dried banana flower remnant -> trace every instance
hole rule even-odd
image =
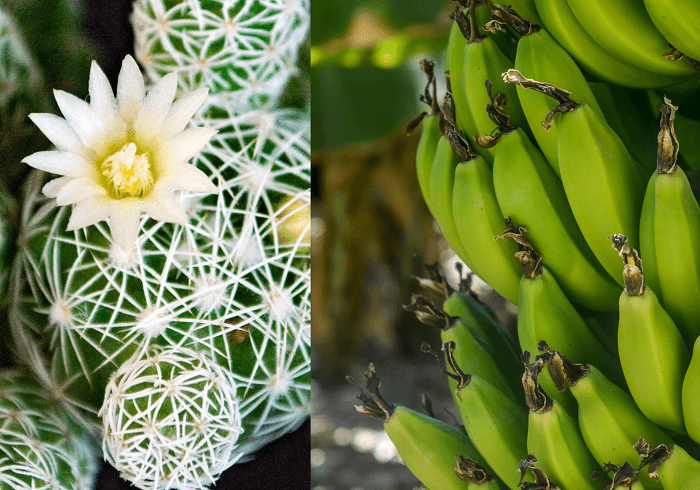
[[[118,79],[117,94],[115,98],[106,76],[93,60],[89,83],[89,103],[63,91],[54,90],[55,98],[64,118],[52,114],[38,113],[30,114],[30,118],[56,147],[55,151],[36,152],[22,161],[38,169],[62,176],[47,183],[42,190],[45,196],[56,199],[58,205],[74,204],[67,230],[77,230],[107,219],[114,242],[124,250],[130,250],[137,241],[141,214],[146,212],[152,219],[186,225],[187,217],[184,207],[174,196],[173,190],[214,193],[218,190],[205,173],[187,162],[204,147],[216,131],[210,128],[196,127],[185,130],[187,123],[206,98],[209,89],[199,89],[173,102],[177,88],[176,74],[165,75],[146,95],[143,77],[134,59],[129,55],[124,59]]]

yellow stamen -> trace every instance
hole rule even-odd
[[[121,150],[108,157],[101,165],[102,174],[107,177],[112,190],[119,198],[128,197],[141,197],[151,189],[153,182],[153,177],[146,152],[137,156],[136,151],[136,146],[132,141],[122,147]]]

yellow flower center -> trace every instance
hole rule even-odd
[[[149,191],[153,184],[153,177],[147,155],[144,153],[139,155],[135,154],[137,149],[135,143],[131,142],[122,146],[121,150],[108,157],[101,165],[101,169],[102,173],[108,180],[112,190],[119,198],[128,197],[141,197]]]

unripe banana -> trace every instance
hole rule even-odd
[[[455,224],[452,207],[456,165],[460,162],[453,152],[451,144],[446,137],[442,136],[438,143],[431,171],[429,186],[430,194],[431,212],[448,244],[463,259],[466,255]]]
[[[617,488],[626,488],[630,490],[643,490],[645,488],[637,476],[638,470],[632,467],[627,461],[625,464],[619,467],[611,463],[604,464],[604,472],[594,472],[592,476],[595,479],[601,478],[611,472],[613,473],[612,478],[613,482],[603,490],[613,490]]]
[[[630,461],[635,462],[639,460],[638,455],[633,446],[640,436],[656,443],[668,444],[672,441],[664,431],[644,416],[630,395],[609,380],[593,365],[575,364],[569,361],[557,351],[553,351],[544,343],[541,348],[553,355],[547,363],[553,378],[562,384],[568,383],[571,391],[578,403],[578,418],[580,431],[588,448],[600,465],[610,463],[621,465]],[[646,489],[660,489],[661,485],[651,480],[643,473],[640,477]]]
[[[466,104],[466,95],[462,86],[462,74],[465,68],[464,63],[464,50],[467,44],[467,40],[461,31],[456,19],[452,24],[448,40],[446,51],[446,68],[449,72],[452,78],[451,87],[453,91],[454,104],[457,108],[455,118],[458,129],[468,135],[476,133],[473,120]],[[456,7],[453,16],[465,16],[461,7]]]
[[[534,24],[542,25],[542,21],[540,19],[535,0],[509,0],[508,5],[520,15],[524,18],[530,21]]]
[[[471,15],[469,11],[456,6],[453,16],[455,20],[452,27],[448,41],[446,65],[451,76],[452,90],[454,99],[455,113],[454,118],[457,128],[470,138],[477,133],[473,117],[467,103],[467,93],[463,84],[464,73],[467,69],[466,65],[465,50],[470,38],[480,35],[478,29],[472,31],[468,14]],[[486,150],[476,147],[476,153],[486,159],[490,164],[492,159]],[[483,5],[475,9],[483,16],[484,9],[488,10],[487,6]]]
[[[642,1],[634,0],[619,0],[612,2],[605,0],[566,0],[577,19],[592,38],[615,57],[642,70],[669,76],[690,76],[695,74],[695,68],[684,60],[677,62],[671,61],[664,56],[670,49],[667,41],[652,22]]]
[[[419,186],[424,199],[430,210],[431,209],[429,184],[431,171],[437,148],[442,132],[440,128],[440,111],[436,96],[436,81],[434,73],[435,62],[425,59],[420,62],[421,68],[428,78],[428,82],[420,99],[430,106],[430,112],[424,112],[408,125],[407,132],[410,133],[422,121],[422,129],[416,156],[416,167]]]
[[[681,447],[677,445],[668,445],[660,444],[653,447],[641,437],[634,446],[643,460],[643,465],[648,465],[648,476],[661,482],[665,490],[683,490],[700,488],[700,462],[694,459]]]
[[[480,157],[474,157],[466,141],[453,134],[453,149],[462,156],[457,158],[460,162],[455,170],[453,192],[450,193],[456,230],[463,246],[464,254],[460,256],[471,270],[490,285],[500,294],[512,303],[517,304],[518,298],[518,285],[520,273],[512,257],[516,250],[515,244],[501,242],[495,243],[493,237],[501,231],[503,219],[495,194],[491,167]]]
[[[360,398],[362,405],[355,405],[356,410],[383,420],[385,429],[407,467],[423,484],[432,489],[464,490],[466,485],[455,473],[455,456],[466,456],[476,461],[488,474],[493,473],[480,456],[464,431],[453,427],[432,417],[426,416],[402,406],[388,406],[379,393],[380,381],[372,363],[364,375],[368,396],[351,377],[346,378],[361,390]]]
[[[520,244],[520,250],[517,255],[523,274],[520,281],[520,300],[517,320],[519,341],[522,351],[536,352],[541,339],[561,347],[561,352],[567,357],[582,359],[604,367],[606,374],[618,384],[624,387],[624,380],[619,360],[608,352],[591,331],[559,286],[556,280],[542,264],[538,255],[523,235],[524,228],[515,229],[512,222],[508,222],[509,229],[503,233],[502,238],[512,238]],[[571,394],[556,386],[548,371],[539,381],[548,396],[562,405],[569,414],[576,416],[576,405]]]
[[[586,104],[580,105],[570,99],[571,93],[548,84],[525,78],[516,70],[510,70],[503,75],[510,82],[548,94],[560,102],[547,116],[542,124],[549,129],[556,112],[563,112],[559,120],[558,139],[560,174],[567,198],[583,236],[598,260],[610,275],[622,285],[617,258],[610,254],[607,238],[620,231],[628,237],[631,245],[635,247],[638,243],[639,222],[645,186],[642,177],[643,171],[630,155],[623,143],[601,116]]]
[[[679,433],[685,433],[682,405],[682,385],[684,376],[690,361],[690,355],[682,337],[672,319],[660,304],[653,290],[645,285],[641,259],[636,251],[626,243],[626,236],[616,235],[612,238],[614,247],[625,262],[623,275],[626,287],[620,298],[620,321],[618,331],[618,345],[621,363],[630,392],[637,405],[645,416],[658,425]]]
[[[578,304],[594,310],[610,311],[616,309],[621,288],[600,264],[590,249],[579,229],[566,197],[563,185],[540,151],[534,146],[523,132],[508,123],[506,115],[497,111],[496,103],[489,106],[490,116],[499,123],[499,131],[494,147],[496,151],[493,169],[494,188],[501,212],[519,225],[527,227],[529,240],[541,255],[543,263],[555,277],[569,298]]]
[[[477,339],[483,339],[497,361],[498,368],[513,394],[520,395],[520,384],[519,379],[521,368],[519,360],[519,349],[513,339],[500,322],[489,315],[481,304],[468,293],[461,291],[456,291],[443,303],[443,309],[448,315],[458,317],[477,333]],[[443,335],[442,341],[451,340]],[[513,399],[520,400],[521,396],[517,396]],[[471,369],[464,367],[471,372]]]
[[[466,431],[474,445],[496,474],[511,489],[519,483],[515,471],[522,456],[526,452],[527,438],[527,415],[523,407],[512,400],[486,381],[475,376],[464,374],[453,359],[454,343],[444,343],[443,347],[448,359],[448,363],[456,375],[450,375],[457,380],[457,403]]]
[[[700,36],[696,27],[700,24],[700,11],[692,0],[644,0],[647,11],[653,23],[668,42],[684,54],[696,60],[700,60]]]
[[[507,25],[523,36],[518,41],[515,63],[515,68],[539,80],[545,80],[553,85],[566,87],[577,95],[577,99],[589,105],[598,113],[603,114],[583,75],[573,59],[552,37],[546,30],[515,15],[504,13],[503,8],[496,8],[493,12]],[[541,126],[542,115],[550,111],[557,104],[549,97],[535,91],[518,91],[518,98],[532,132],[542,152],[558,176],[560,176],[558,146],[558,123],[554,122],[550,130],[546,132]]]
[[[535,0],[543,25],[562,47],[574,58],[581,68],[601,80],[620,86],[632,88],[643,88],[662,87],[679,82],[679,77],[645,71],[615,57],[607,51],[591,37],[578,20],[566,1],[554,0]],[[598,101],[605,112],[605,104],[599,99]]]
[[[695,442],[700,444],[700,336],[695,342],[691,360],[684,378],[682,389],[682,403],[685,426],[688,434]]]
[[[645,260],[644,279],[657,294],[660,303],[675,322],[689,347],[700,334],[700,312],[696,304],[700,303],[700,209],[684,172],[676,163],[679,146],[675,136],[674,125],[676,107],[667,98],[661,106],[661,130],[659,134],[658,168],[649,181],[644,199],[640,223],[640,240],[641,252]]]
[[[498,479],[492,476],[487,474],[485,470],[474,461],[469,458],[465,459],[461,457],[455,457],[457,464],[454,471],[461,480],[468,483],[466,490],[503,490],[504,487],[500,484]]]
[[[514,391],[501,370],[500,365],[501,359],[497,358],[493,350],[484,338],[480,336],[464,321],[456,317],[448,317],[448,324],[441,332],[442,343],[454,341],[456,346],[453,353],[454,359],[461,368],[488,382],[515,402],[520,403],[522,398],[520,390]],[[456,387],[456,382],[450,376],[450,387],[453,394]]]
[[[621,139],[632,156],[644,169],[649,177],[657,168],[656,152],[657,146],[658,125],[656,121],[657,111],[652,111],[649,105],[647,91],[641,90],[626,89],[615,84],[599,82],[589,82],[590,87],[601,107],[605,118],[609,125]]]
[[[576,420],[570,415],[555,401],[546,398],[540,390],[538,381],[545,363],[541,356],[537,357],[533,363],[528,364],[529,352],[524,357],[526,368],[522,381],[529,410],[527,448],[529,453],[537,455],[542,469],[563,490],[600,490],[608,483],[609,479],[601,479],[595,482],[591,477],[592,473],[601,469],[588,449],[582,437]]]
[[[517,97],[515,87],[502,81],[501,74],[512,66],[512,61],[503,54],[492,37],[473,35],[469,40],[465,49],[464,58],[465,67],[462,84],[465,90],[467,106],[472,117],[477,134],[491,134],[497,126],[487,112],[487,107],[493,103],[492,92],[508,101],[509,114],[514,124],[522,127],[527,125],[526,119]],[[489,163],[492,163],[496,150],[492,148],[480,148],[489,154]],[[473,20],[471,26],[471,32],[477,31]],[[490,85],[484,86],[488,80]]]
[[[520,369],[519,356],[519,349],[516,343],[495,315],[490,306],[482,304],[469,293],[465,291],[455,291],[443,302],[443,309],[448,315],[459,317],[466,322],[483,338],[493,347],[501,362],[510,362],[510,358],[514,359],[513,363]]]

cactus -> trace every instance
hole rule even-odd
[[[19,369],[6,369],[0,372],[0,488],[17,490],[44,489],[75,490],[93,490],[97,469],[96,453],[84,429],[73,422],[64,406],[49,392],[45,391],[36,381]]]
[[[221,106],[223,100],[232,103],[239,113],[276,102],[290,76],[295,73],[299,48],[306,37],[310,21],[308,0],[261,1],[257,0],[189,0],[139,0],[135,3],[132,17],[136,38],[136,53],[148,76],[154,81],[171,72],[178,73],[180,87],[191,89],[207,86],[212,94],[208,103]]]
[[[43,392],[34,402],[38,417],[52,406],[63,411],[61,426],[85,439],[88,433],[97,438],[107,460],[140,489],[200,488],[215,482],[220,473],[236,462],[252,458],[260,447],[298,427],[310,412],[310,124],[308,111],[276,105],[290,76],[296,73],[297,52],[306,38],[309,25],[308,1],[136,1],[132,14],[137,56],[146,74],[145,81],[133,58],[125,59],[115,95],[95,61],[90,69],[88,102],[60,90],[54,93],[63,118],[54,115],[41,91],[52,79],[50,62],[22,47],[13,24],[0,13],[0,83],[0,125],[35,110],[30,119],[56,147],[25,157],[25,164],[62,177],[50,181],[45,173],[33,170],[24,181],[16,251],[9,273],[9,320],[14,358],[26,365]],[[19,453],[3,444],[0,432],[0,490],[8,488],[86,488],[87,477],[77,483],[30,480],[28,475],[92,475],[84,457],[65,447],[57,464],[40,455],[30,461],[46,466],[17,477],[11,475]],[[32,9],[16,7],[13,11],[30,34]],[[4,244],[0,249],[0,288],[7,273]],[[73,11],[59,0],[51,0],[54,9],[70,16]],[[93,458],[98,448],[81,446]],[[40,104],[24,102],[27,93]],[[20,90],[3,96],[2,88]],[[24,120],[29,135],[37,131]],[[29,151],[40,148],[35,137]],[[0,239],[12,235],[3,227]],[[82,62],[81,74],[90,64]]]

